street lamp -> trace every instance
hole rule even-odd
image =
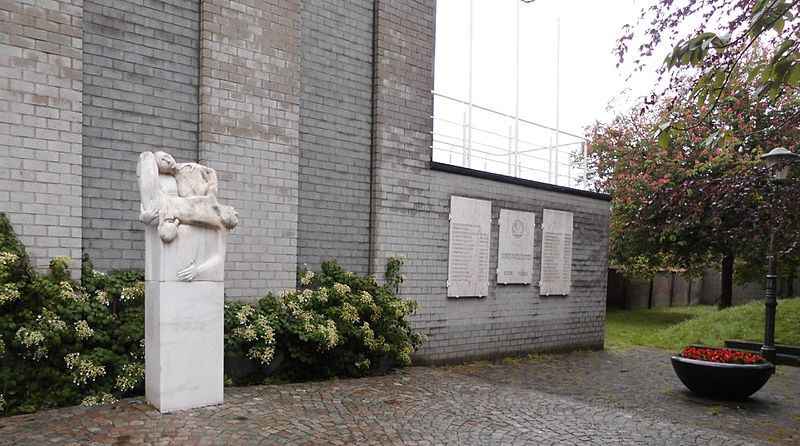
[[[773,226],[770,236],[768,261],[769,265],[768,272],[766,276],[765,307],[765,320],[764,343],[761,349],[761,355],[767,360],[774,364],[776,357],[776,349],[774,345],[775,317],[777,302],[777,264],[775,246],[775,236],[778,228]],[[779,184],[787,178],[790,167],[790,161],[799,156],[782,147],[778,147],[760,157],[773,172],[772,183]]]

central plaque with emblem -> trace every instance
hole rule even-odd
[[[528,284],[533,282],[534,229],[535,225],[535,214],[529,212],[500,209],[497,279],[497,284]]]

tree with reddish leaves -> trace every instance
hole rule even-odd
[[[770,183],[770,173],[758,157],[775,147],[783,146],[795,151],[800,137],[800,98],[795,90],[773,98],[763,96],[748,82],[747,66],[735,72],[717,98],[705,100],[698,109],[679,100],[695,88],[697,78],[690,76],[677,77],[670,92],[657,96],[657,100],[615,117],[610,123],[597,123],[589,129],[587,147],[587,181],[595,190],[612,193],[610,259],[627,273],[648,275],[663,269],[680,268],[697,274],[712,264],[722,270],[723,286],[719,306],[725,307],[731,304],[734,265],[743,271],[763,270],[763,250],[773,229],[780,228],[778,246],[787,247],[782,257],[797,263],[796,245],[800,219],[800,179],[791,179],[780,185]],[[664,121],[681,130],[667,133],[657,131]]]

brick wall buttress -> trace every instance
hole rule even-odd
[[[369,208],[371,123],[372,33],[373,0],[303,0],[301,16],[302,30],[301,61],[300,154],[298,264],[317,270],[321,262],[335,258],[344,268],[361,273],[367,273],[369,252]]]
[[[203,0],[201,7],[200,117],[199,149],[201,162],[218,170],[220,203],[235,206],[241,220],[229,238],[226,266],[226,295],[243,300],[255,300],[270,291],[294,288],[296,281],[298,193],[300,65],[300,0],[281,1],[273,0]]]
[[[199,0],[86,0],[85,5],[83,156],[83,250],[92,257],[95,269],[144,269],[144,233],[142,224],[137,221],[140,202],[135,170],[139,152],[161,150],[172,154],[178,162],[197,162]]]
[[[26,245],[34,265],[41,269],[46,267],[53,256],[70,255],[74,276],[78,276],[82,231],[81,213],[82,141],[83,37],[83,0],[9,1],[0,2],[0,137],[0,211],[7,213],[22,242]]]

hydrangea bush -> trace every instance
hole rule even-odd
[[[362,376],[384,372],[390,367],[409,365],[412,353],[426,338],[412,330],[407,317],[418,307],[414,300],[398,298],[393,291],[397,289],[402,279],[399,269],[402,264],[402,258],[390,257],[387,263],[386,284],[378,284],[377,276],[361,276],[345,270],[333,261],[324,262],[320,273],[302,269],[297,276],[300,289],[286,291],[277,295],[270,293],[255,304],[232,302],[226,303],[226,352],[227,357],[243,355],[264,365],[271,364],[270,373],[281,378],[290,379],[323,378],[333,376]],[[255,379],[265,378],[264,369],[257,369]]]
[[[78,282],[71,279],[66,256],[52,259],[47,275],[32,270],[24,248],[16,237],[6,216],[0,213],[0,413],[7,414],[31,412],[41,408],[75,404],[95,404],[141,392],[143,388],[143,290],[141,273],[125,273],[108,276],[93,270],[89,258],[84,258],[82,269],[83,281]]]
[[[119,398],[142,394],[144,389],[144,285],[142,272],[105,274],[94,270],[87,256],[82,259],[82,280],[72,280],[66,256],[53,259],[46,274],[37,273],[31,266],[24,247],[18,240],[6,216],[0,212],[0,416],[31,412],[44,408],[78,404],[92,405],[113,402]],[[334,262],[326,262],[319,274],[304,269],[298,276],[299,289],[268,295],[253,305],[226,301],[225,316],[225,348],[227,357],[243,359],[263,366],[239,383],[338,376],[361,376],[385,371],[388,367],[408,365],[411,355],[425,338],[411,330],[407,317],[416,307],[415,301],[399,299],[394,293],[404,278],[399,272],[404,259],[392,257],[387,262],[386,284],[379,285],[375,276],[362,277],[344,270]]]

